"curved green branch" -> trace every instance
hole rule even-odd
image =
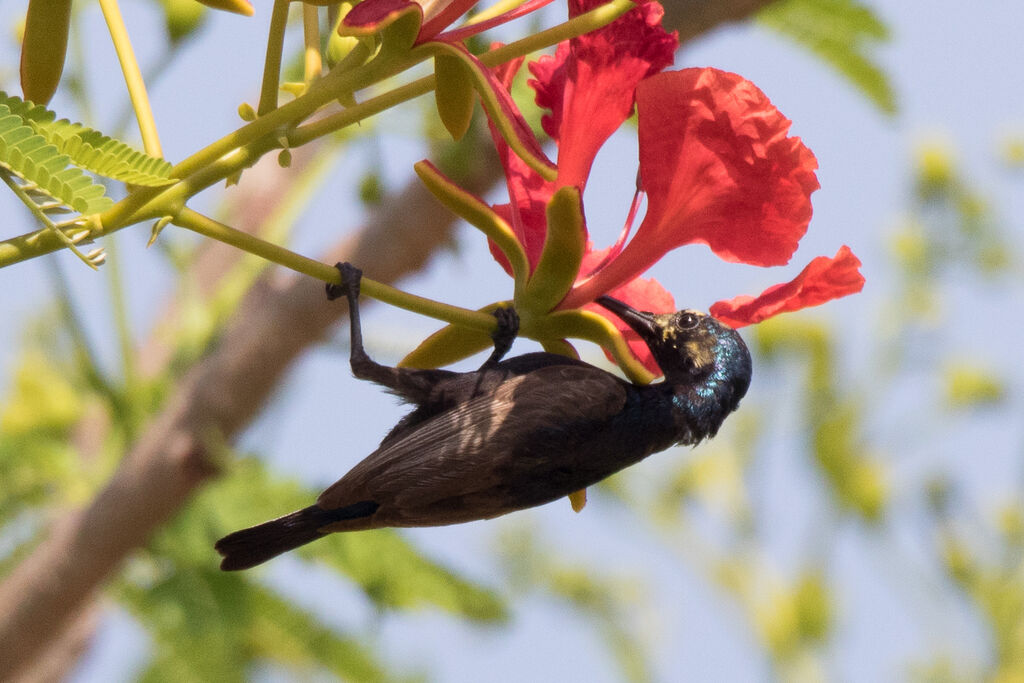
[[[298,254],[280,246],[236,229],[205,216],[186,207],[171,222],[176,225],[236,247],[293,270],[310,276],[327,283],[341,284],[340,275],[335,267]],[[489,332],[494,329],[496,323],[493,316],[473,310],[461,308],[415,295],[364,277],[361,282],[361,293],[381,301],[420,314],[473,329]]]
[[[257,107],[258,114],[262,116],[277,108],[283,47],[288,15],[291,0],[274,0],[271,17],[259,103]]]
[[[145,85],[117,0],[100,0],[100,4],[123,74],[139,127],[140,133],[146,153],[154,157],[163,157],[156,125]]]

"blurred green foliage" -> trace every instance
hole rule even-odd
[[[963,362],[948,365],[945,371],[946,397],[949,404],[955,408],[976,407],[999,404],[1006,398],[1006,384],[990,370],[978,367],[970,363]]]
[[[641,633],[636,628],[637,614],[648,613],[652,608],[650,598],[637,578],[625,576],[611,576],[597,567],[570,563],[554,548],[544,544],[542,532],[521,524],[507,529],[499,538],[497,549],[511,585],[516,589],[516,597],[524,598],[532,594],[540,594],[563,601],[574,610],[575,614],[587,620],[603,640],[612,659],[618,664],[624,680],[639,683],[656,680],[648,662],[648,650]]]
[[[849,383],[842,380],[836,368],[836,350],[832,332],[825,325],[791,318],[774,318],[757,326],[755,335],[758,351],[770,363],[785,353],[797,355],[799,366],[805,368],[804,398],[807,429],[812,454],[824,478],[833,489],[836,500],[865,520],[875,522],[882,518],[888,495],[884,471],[880,465],[864,456],[869,450],[858,432],[863,421],[864,401],[849,389]]]
[[[325,670],[347,681],[393,680],[396,668],[377,659],[366,632],[343,634],[326,625],[320,616],[301,608],[260,581],[258,573],[226,573],[219,571],[212,548],[214,540],[230,531],[308,504],[317,492],[267,472],[259,459],[235,459],[226,475],[204,489],[134,557],[107,593],[144,628],[151,638],[151,656],[139,679],[150,681],[247,680],[257,665],[269,661],[298,673]],[[39,325],[40,336],[18,365],[10,391],[0,405],[0,562],[4,574],[40,539],[37,531],[56,510],[88,503],[125,449],[125,434],[161,406],[169,378],[164,377],[130,395],[142,398],[132,412],[118,409],[128,389],[110,376],[103,378],[112,395],[90,390],[86,377],[97,369],[67,363],[61,352],[67,330]],[[464,578],[427,557],[392,530],[333,536],[302,555],[352,582],[378,610],[406,610],[430,607],[476,623],[493,624],[507,620],[506,605],[494,590]],[[178,340],[193,347],[193,330],[186,326]],[[69,322],[49,318],[51,325],[66,326]],[[95,442],[86,431],[105,434]],[[212,327],[222,326],[226,318],[218,316]],[[204,324],[204,338],[216,332]],[[170,369],[172,376],[182,369],[176,362]],[[234,276],[247,276],[243,268]]]
[[[1024,167],[1024,135],[1018,134],[1014,135],[1007,135],[1002,142],[1001,149],[1001,155],[1005,163],[1009,168],[1018,169]]]
[[[783,0],[769,5],[758,14],[759,22],[806,48],[835,69],[885,114],[894,114],[897,109],[896,97],[887,75],[870,55],[871,49],[889,39],[889,31],[885,24],[871,8],[855,0]]]
[[[48,520],[62,509],[87,504],[123,456],[140,428],[161,409],[175,383],[217,344],[233,311],[268,264],[247,255],[222,274],[215,287],[199,287],[193,271],[202,251],[163,237],[160,244],[178,278],[177,312],[156,332],[169,349],[167,364],[156,376],[140,378],[133,353],[126,354],[115,372],[99,363],[63,278],[54,270],[58,307],[31,326],[9,392],[0,402],[0,570],[5,575],[39,540]],[[228,472],[201,491],[132,558],[106,591],[117,606],[133,617],[149,636],[149,652],[138,678],[145,681],[244,681],[269,663],[297,678],[324,673],[349,681],[407,680],[403,667],[382,660],[374,650],[373,624],[347,634],[326,623],[323,615],[301,607],[260,580],[260,572],[221,573],[212,544],[224,534],[308,504],[318,492],[270,472],[258,458],[240,458],[226,447],[220,458]],[[505,600],[492,588],[470,580],[426,556],[393,530],[334,536],[296,554],[355,586],[376,612],[432,609],[475,624],[497,626],[509,619]],[[301,166],[270,213],[260,216],[267,236],[285,241],[310,195],[327,176],[342,137]],[[109,268],[112,299],[124,295],[119,270]],[[116,325],[127,331],[128,324],[114,305]]]

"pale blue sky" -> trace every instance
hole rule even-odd
[[[892,29],[893,40],[876,55],[893,80],[901,112],[887,119],[828,67],[770,32],[750,25],[722,29],[679,54],[677,65],[709,65],[738,72],[760,85],[819,159],[822,189],[814,195],[815,219],[790,268],[768,270],[718,263],[701,247],[680,250],[651,270],[683,305],[704,308],[716,300],[760,290],[794,275],[809,259],[849,244],[864,262],[868,283],[862,295],[829,305],[823,312],[857,342],[845,349],[844,366],[855,375],[869,366],[864,355],[886,296],[886,232],[896,224],[909,196],[909,168],[914,142],[939,135],[955,146],[964,174],[997,202],[998,216],[1019,236],[1024,206],[1021,178],[998,167],[998,142],[1004,132],[1024,133],[1024,84],[1019,43],[1024,11],[1017,2],[966,3],[948,1],[871,3]],[[649,639],[659,680],[760,680],[769,672],[742,613],[689,562],[681,562],[614,505],[598,500],[578,516],[563,501],[500,521],[408,532],[428,553],[496,586],[502,581],[491,551],[502,528],[524,523],[533,525],[570,560],[640,578],[649,596],[637,606],[636,621]],[[594,631],[567,607],[534,597],[514,603],[515,620],[509,630],[476,630],[429,612],[382,619],[379,632],[384,656],[436,672],[438,681],[617,681],[620,677]],[[900,597],[918,578],[875,560],[917,553],[912,524],[891,538],[882,540],[845,525],[828,559],[840,582],[842,615],[828,670],[839,680],[897,680],[909,658],[926,658],[942,642],[960,645],[984,657],[983,642],[969,615],[938,604],[932,629],[920,630],[921,616],[901,614]],[[297,366],[275,404],[243,439],[243,448],[259,449],[276,467],[314,485],[327,485],[372,449],[403,411],[389,395],[351,380],[344,355],[331,349],[313,352]],[[152,94],[166,154],[172,161],[234,128],[238,102],[254,99],[262,60],[228,63],[199,49],[178,64]],[[979,499],[1000,500],[1020,492],[1021,421],[1004,416],[997,428],[973,425],[960,436],[931,445],[927,438],[893,442],[895,471],[912,473],[935,459],[960,468]],[[759,512],[778,522],[769,537],[768,559],[784,573],[806,554],[816,523],[805,517],[821,507],[806,464],[785,437],[785,412],[780,437],[764,470]],[[982,299],[973,291],[954,291],[945,322],[954,326],[956,348],[981,359],[1016,357],[1022,325],[1019,277]],[[490,258],[480,236],[463,228],[458,253],[437,259],[425,273],[403,285],[412,291],[472,308],[509,295],[508,279]],[[611,141],[599,160],[585,200],[596,242],[605,244],[616,234],[632,193],[635,164],[634,141],[624,137]],[[51,297],[43,263],[31,261],[0,272],[0,360],[0,391],[6,386],[22,327]],[[356,627],[375,620],[370,606],[349,586],[320,574],[309,576],[295,559],[275,561],[266,577],[277,586],[302,577],[296,598],[312,606],[330,602],[329,622]],[[159,255],[142,250],[149,230],[141,226],[120,239],[134,320],[143,330],[169,282]],[[145,640],[125,617],[111,616],[95,649],[76,678],[81,682],[123,679]],[[334,196],[313,206],[298,235],[297,249],[311,255],[359,222],[357,211]],[[75,285],[77,299],[90,314],[89,329],[115,360],[102,280],[66,254],[57,257]],[[421,337],[437,325],[407,313],[375,307],[365,321],[371,355],[392,362],[403,349],[374,346],[375,339],[400,330]],[[218,15],[207,29],[232,45],[236,54],[261,54],[269,8],[260,2],[255,20]],[[391,178],[400,183],[421,153],[401,139],[385,141]],[[102,93],[120,78],[97,20],[92,50],[111,69],[93,84]],[[147,4],[124,3],[129,25],[136,37],[156,28]],[[23,210],[2,194],[3,237],[26,230]],[[780,388],[756,373],[748,405],[777,401]],[[18,58],[9,41],[0,46],[0,76],[10,90]],[[1020,414],[1020,372],[1010,378],[1011,406]],[[338,177],[359,171],[360,156],[341,162]],[[657,462],[643,463],[637,476],[657,477]],[[927,401],[927,386],[918,386],[905,399]],[[143,61],[154,56],[144,40],[135,39]],[[5,27],[16,7],[6,2],[0,9]],[[104,111],[95,126],[102,128],[114,118]],[[899,547],[893,554],[878,550],[887,542]],[[687,450],[660,457],[686,457]]]

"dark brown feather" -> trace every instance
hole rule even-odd
[[[466,520],[469,509],[474,519],[492,517],[525,507],[510,500],[505,491],[542,482],[546,471],[572,468],[584,454],[575,443],[621,411],[626,401],[628,384],[593,366],[573,363],[553,365],[497,383],[480,393],[417,424],[415,428],[384,441],[383,445],[320,495],[317,505],[324,509],[342,508],[361,500],[372,500],[380,505],[372,520],[375,526],[413,526],[447,524]],[[538,459],[523,451],[523,444],[544,443],[544,458]],[[534,465],[527,469],[516,465],[519,458],[529,458]],[[326,530],[342,530],[344,523]]]

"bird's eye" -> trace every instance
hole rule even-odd
[[[698,319],[696,315],[687,312],[680,315],[678,322],[679,326],[683,329],[692,329],[696,327],[698,323]]]

